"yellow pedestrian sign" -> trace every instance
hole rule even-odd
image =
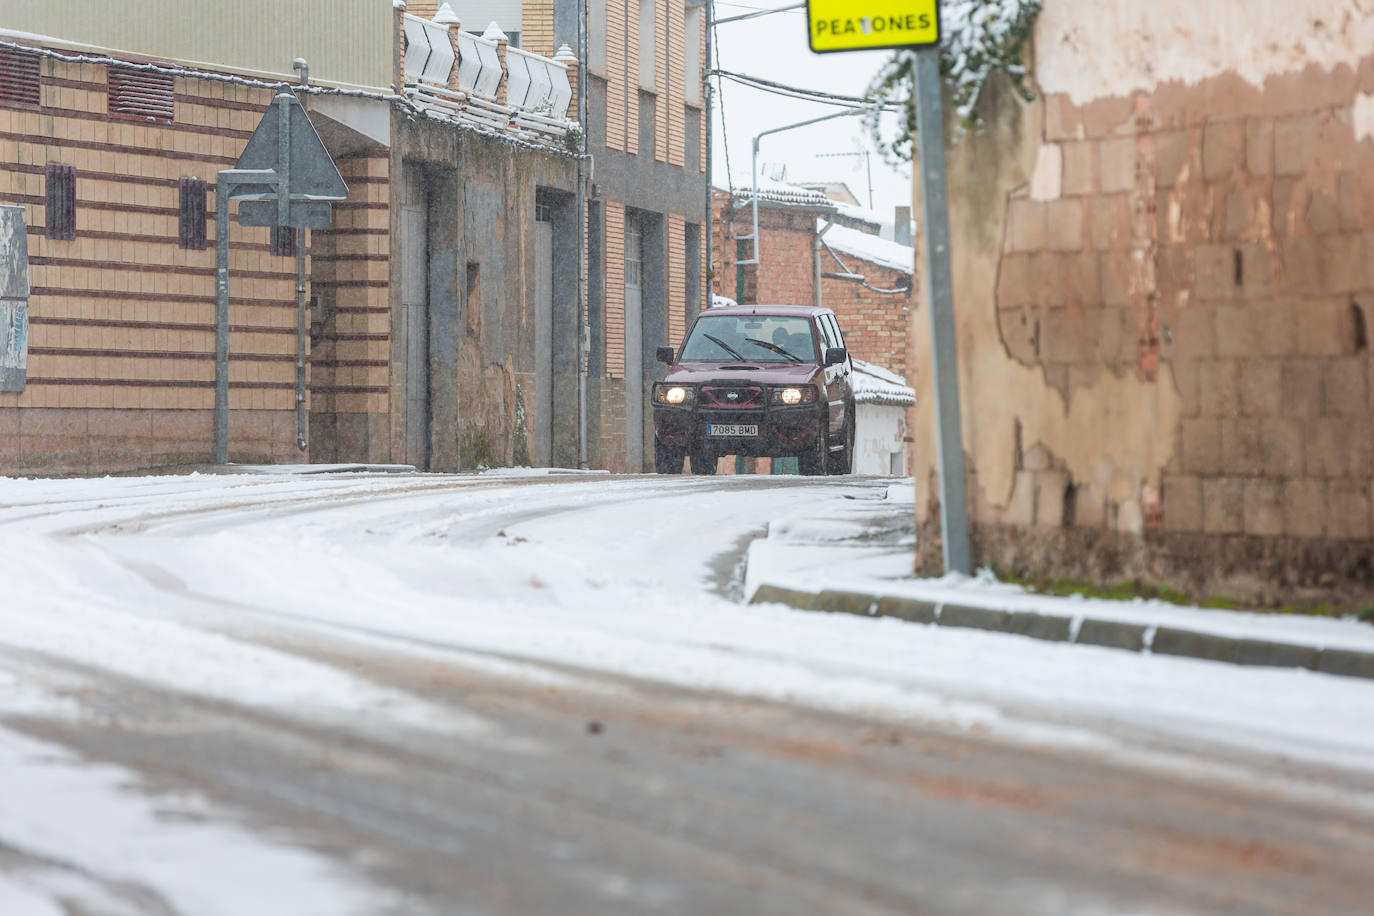
[[[940,39],[938,0],[808,0],[807,7],[810,49],[818,53],[889,48],[920,47],[938,44]]]

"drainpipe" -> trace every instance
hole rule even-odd
[[[815,235],[813,240],[814,286],[814,305],[818,308],[822,307],[822,285],[821,250],[823,243],[823,235],[835,225],[827,218],[825,225]]]
[[[702,70],[702,88],[705,113],[705,162],[704,187],[705,207],[703,220],[706,270],[702,277],[703,301],[699,304],[703,309],[711,304],[714,291],[711,273],[714,267],[713,254],[713,230],[712,169],[713,165],[712,88],[708,73],[712,66],[714,11],[713,0],[705,0],[705,61]]]
[[[308,229],[303,226],[297,228],[296,248],[297,268],[296,292],[297,296],[297,324],[296,403],[298,427],[297,448],[304,453],[308,450],[307,428],[308,422],[306,401],[307,395],[307,358],[306,353],[307,341],[308,308],[306,296],[306,256]],[[293,69],[300,71],[300,86],[308,87],[308,64],[304,58],[296,58],[293,62]]]
[[[587,118],[588,17],[587,0],[578,0],[577,8],[578,60],[577,90],[578,122],[582,132],[581,148],[577,162],[577,182],[576,197],[578,250],[577,337],[578,407],[578,465],[582,470],[588,468],[587,451],[587,384],[588,326],[586,318],[587,298],[586,164],[589,141]]]

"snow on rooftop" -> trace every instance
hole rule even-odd
[[[914,390],[907,385],[904,377],[884,368],[857,359],[853,359],[854,374],[850,377],[856,403],[867,403],[900,406],[914,406],[916,398]]]
[[[764,178],[757,182],[757,195],[760,200],[786,204],[819,207],[829,210],[837,205],[822,193],[783,182]],[[735,186],[732,193],[735,199],[749,200],[754,194],[753,186]]]
[[[832,225],[822,238],[824,243],[838,252],[851,255],[869,263],[902,271],[910,275],[914,270],[914,249],[910,246],[900,244],[844,226]],[[818,231],[823,225],[818,222]]]
[[[839,201],[832,201],[835,205],[838,214],[847,218],[863,222],[879,228],[882,224],[882,217],[875,211],[868,208]]]

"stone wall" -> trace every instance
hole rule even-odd
[[[1198,20],[1193,57],[1170,35],[1169,53],[1134,71],[1130,47],[1151,47],[1153,19],[1129,19],[1111,39],[1085,36],[1075,23],[1081,0],[1049,2],[1036,33],[1036,65],[1043,95],[1028,106],[997,84],[986,99],[987,132],[971,135],[950,149],[950,193],[963,417],[977,558],[1021,573],[1145,578],[1253,601],[1278,602],[1315,593],[1364,602],[1374,593],[1371,487],[1374,473],[1374,366],[1367,333],[1374,308],[1374,132],[1361,124],[1374,100],[1374,57],[1354,50],[1369,24],[1349,17],[1305,23],[1290,53],[1278,54],[1260,41],[1268,24],[1248,22],[1237,2]],[[933,444],[917,440],[917,515],[933,533],[939,515]],[[929,391],[928,318],[913,315],[918,391]],[[918,405],[917,430],[934,428],[933,404]]]

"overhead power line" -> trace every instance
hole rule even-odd
[[[724,4],[754,10],[754,12],[747,13],[716,20],[714,24],[718,25],[747,20],[782,12],[796,11],[806,7],[806,3],[799,3],[791,6],[775,8],[765,8],[753,7],[741,4]]]
[[[870,98],[838,94],[798,87],[758,77],[717,68],[709,71],[708,75],[717,76],[747,87],[792,98],[840,107],[859,108],[878,108],[891,111],[899,111],[904,109],[904,104],[899,102],[883,102]]]

